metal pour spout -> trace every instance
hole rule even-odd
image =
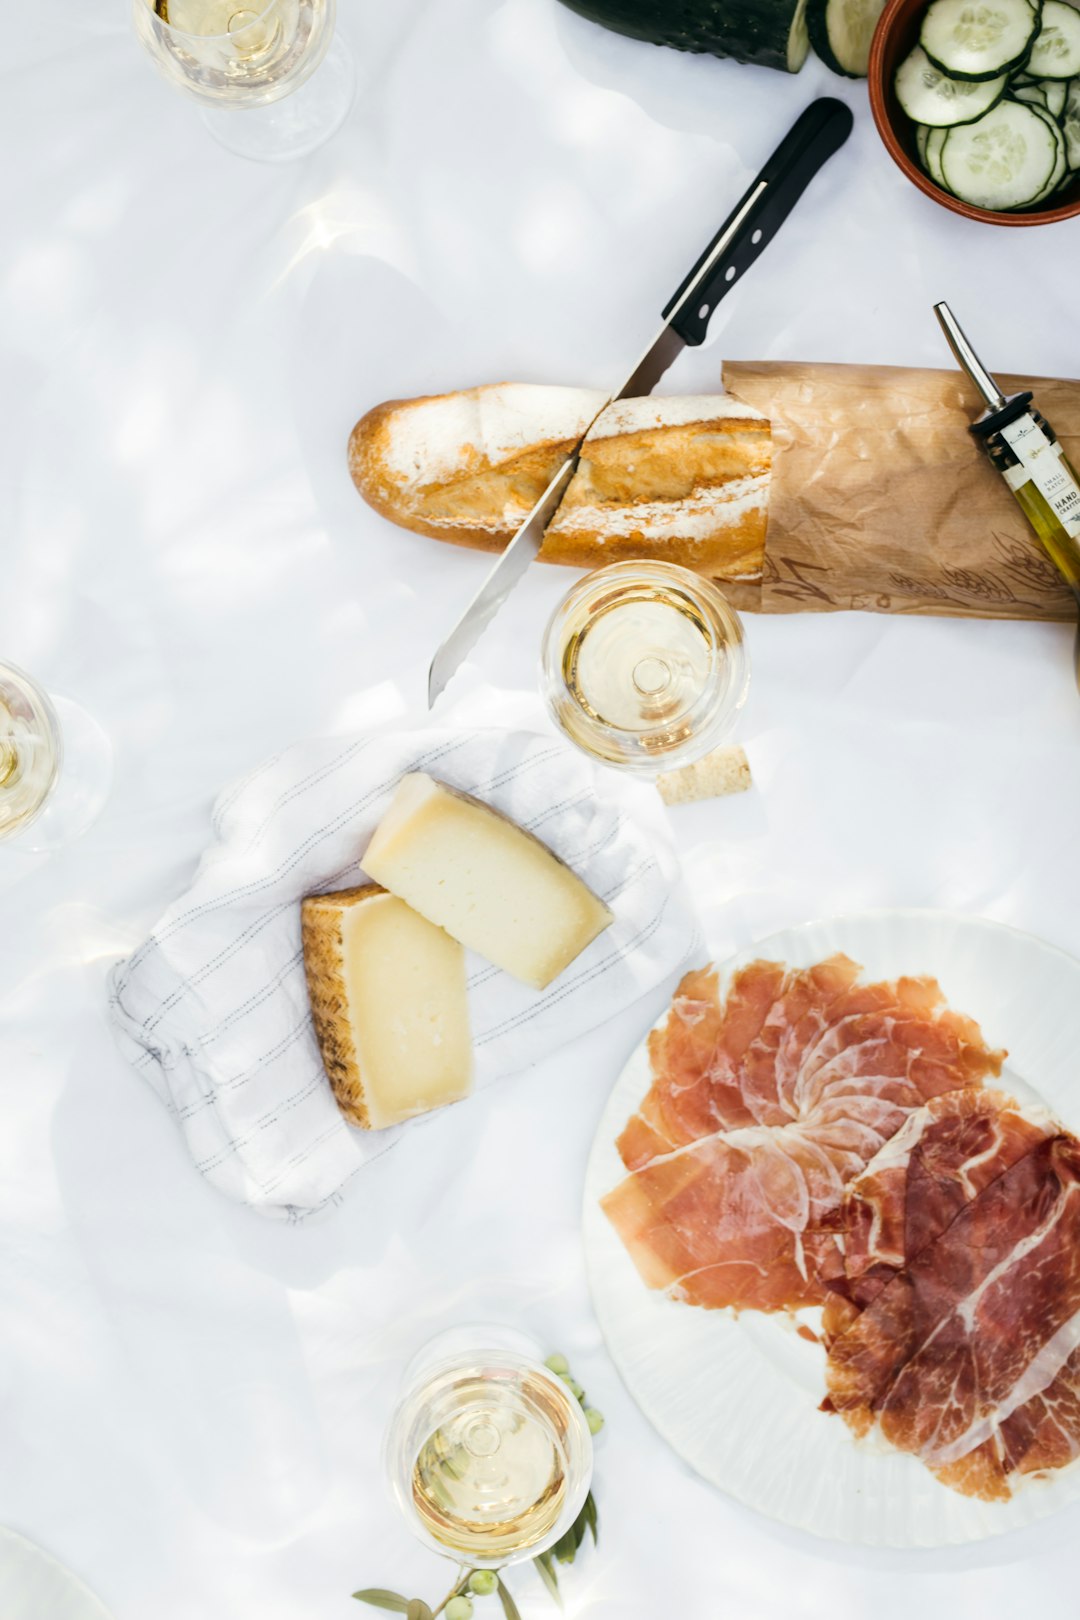
[[[946,338],[956,359],[980,393],[990,411],[998,411],[1008,402],[993,377],[986,371],[945,301],[936,303],[933,307]]]

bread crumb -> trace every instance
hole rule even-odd
[[[673,771],[660,774],[655,781],[663,801],[669,805],[693,802],[743,792],[753,786],[750,766],[744,750],[738,746],[727,746],[715,750],[694,763]]]

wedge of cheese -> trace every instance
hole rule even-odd
[[[424,774],[418,772],[404,777],[361,862],[368,874],[460,942],[525,983],[542,990],[614,921],[611,911],[547,846],[491,807]]]
[[[398,898],[373,885],[306,898],[302,903],[302,934],[305,965],[314,1024],[325,1067],[337,1101],[348,1118],[366,1129],[380,1129],[464,1097],[471,1090],[472,1068],[464,953],[460,945]]]

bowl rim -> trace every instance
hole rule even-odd
[[[1057,223],[1080,216],[1080,194],[1071,202],[1049,209],[1026,212],[992,211],[969,204],[940,188],[911,158],[899,140],[890,115],[889,102],[891,87],[885,82],[885,58],[894,25],[899,17],[914,10],[910,0],[887,0],[873,36],[868,67],[868,86],[871,111],[876,128],[891,158],[910,181],[927,196],[937,203],[962,217],[985,223],[1010,227],[1027,227]]]

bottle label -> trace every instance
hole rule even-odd
[[[1000,429],[1002,438],[1010,445],[1019,462],[1071,538],[1080,538],[1080,485],[1065,458],[1060,445],[1048,439],[1032,416],[1026,414]],[[1013,468],[1007,477],[1011,487],[1024,483],[1027,479],[1014,477],[1021,468]]]

